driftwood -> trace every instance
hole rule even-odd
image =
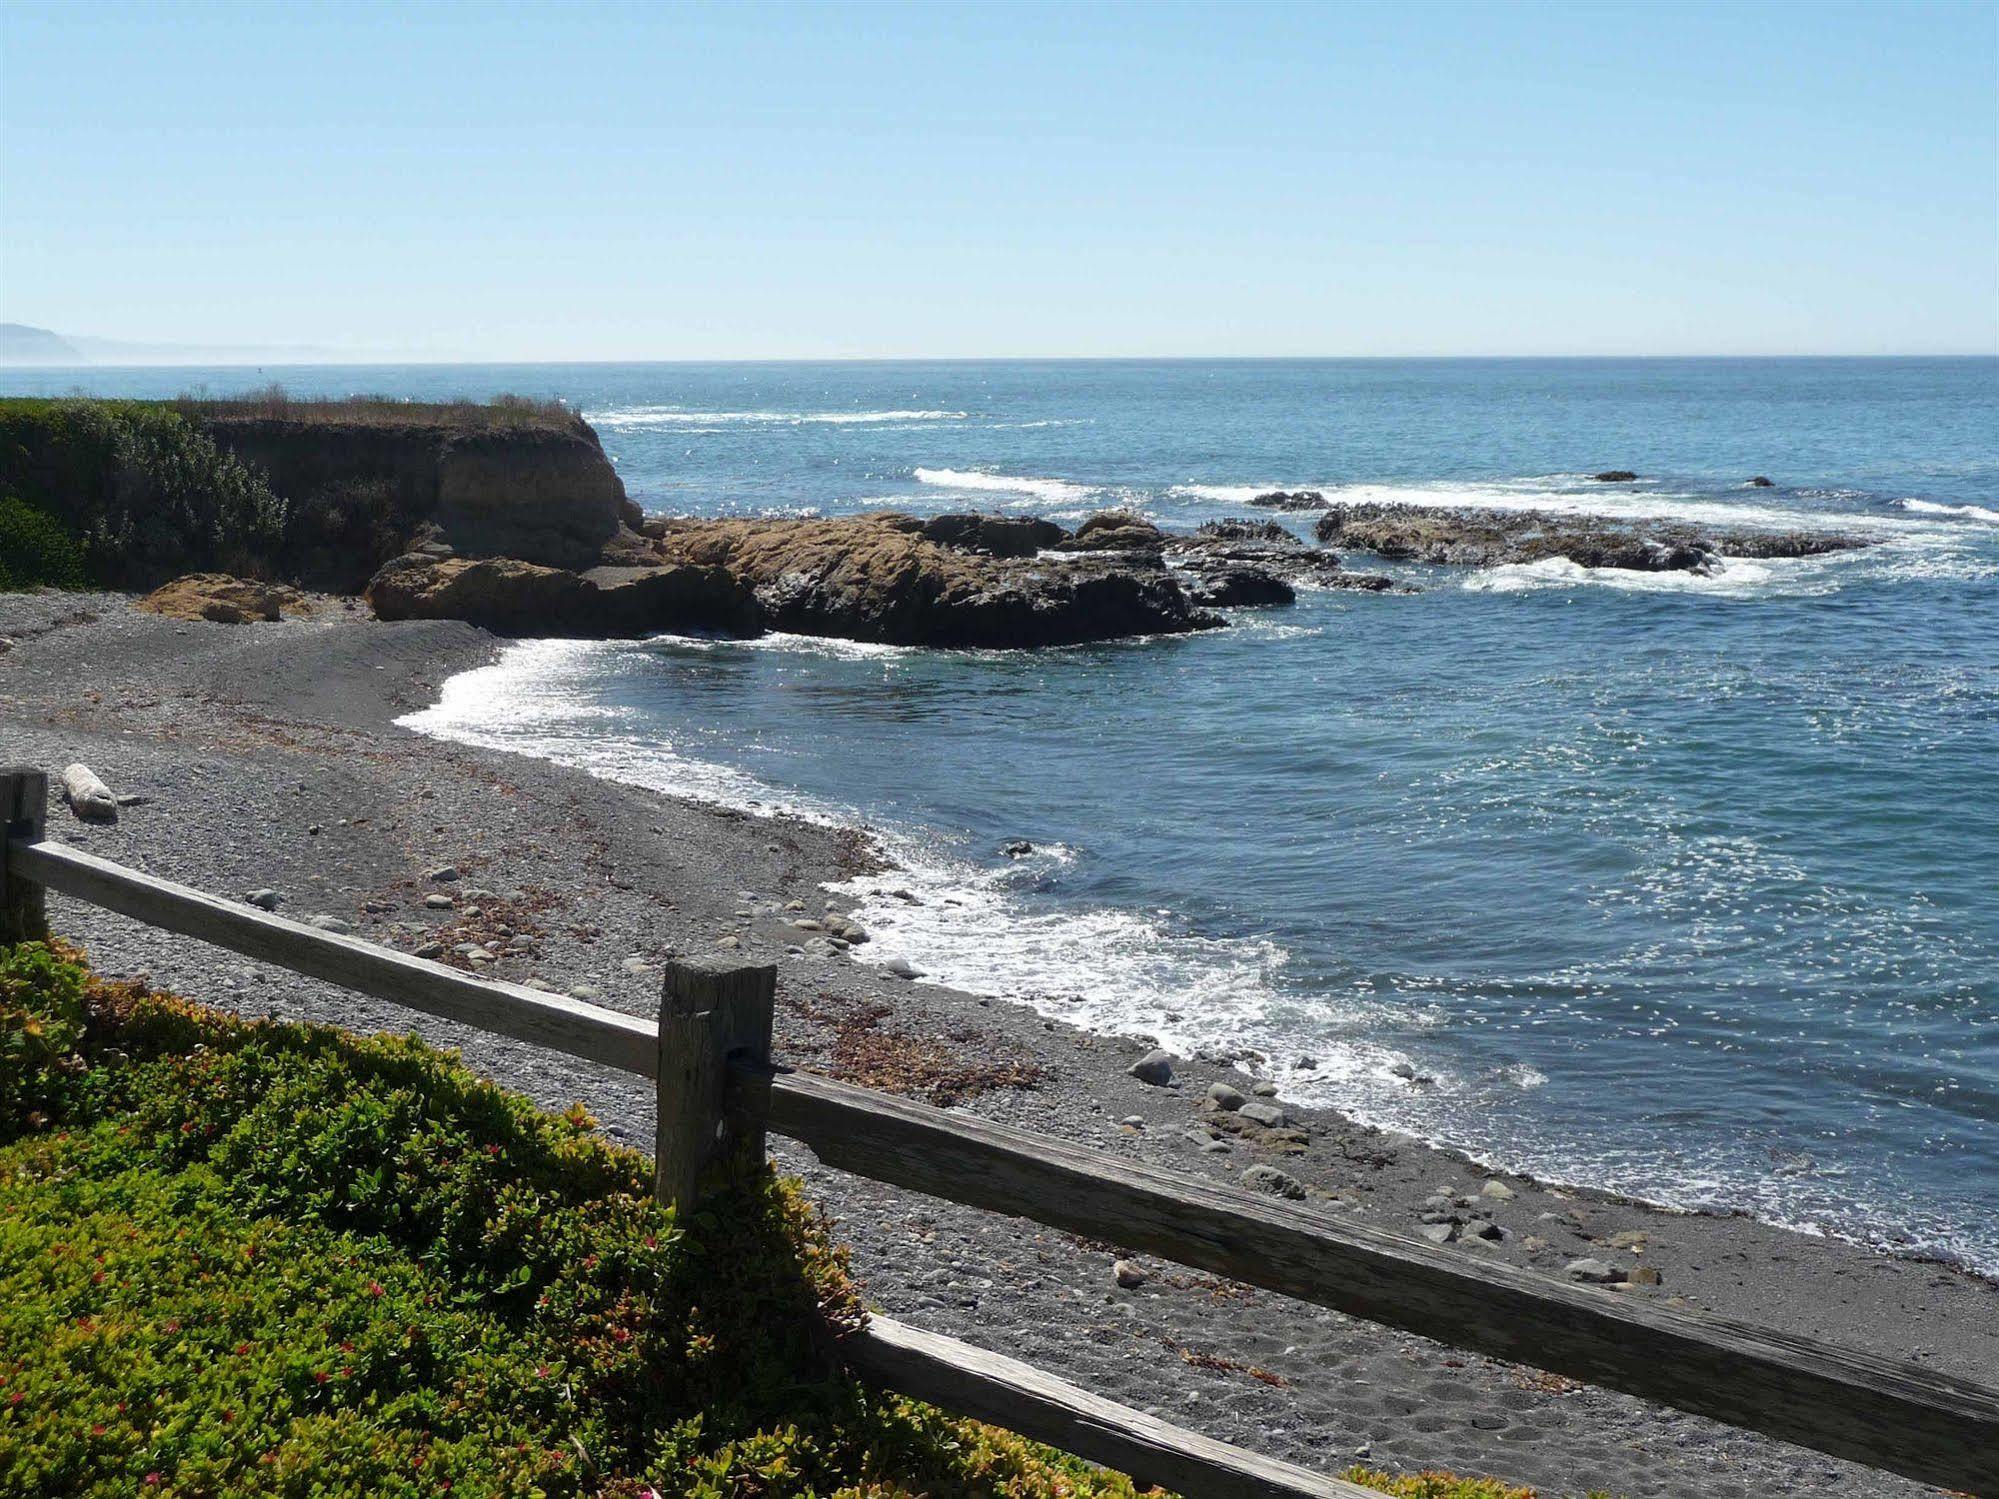
[[[61,779],[65,798],[75,815],[84,821],[103,822],[116,821],[118,813],[118,801],[106,784],[86,766],[80,763],[72,763],[63,770]]]

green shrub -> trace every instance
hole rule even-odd
[[[56,518],[10,495],[0,499],[0,593],[44,586],[78,591],[87,585],[83,552],[78,542]]]
[[[1131,1495],[1130,1483],[1026,1442],[853,1384],[832,1358],[832,1332],[861,1316],[842,1256],[793,1184],[742,1169],[686,1223],[651,1199],[647,1159],[602,1142],[581,1110],[555,1117],[470,1075],[454,1058],[407,1039],[361,1039],[323,1028],[244,1022],[165,996],[91,983],[65,951],[28,943],[5,961],[7,1015],[36,1015],[49,1043],[6,1064],[45,1108],[33,1122],[17,1111],[0,1152],[0,1494],[408,1495],[441,1493],[642,1496],[896,1492]],[[53,1034],[55,1022],[82,1029],[80,1057]]]
[[[170,405],[132,401],[18,399],[0,401],[0,487],[56,521],[81,541],[87,579],[108,586],[149,586],[192,569],[255,574],[267,571],[283,540],[286,508],[257,473],[218,446],[199,427]]]
[[[50,1115],[63,1113],[74,1103],[84,1062],[78,1052],[83,1033],[85,973],[68,951],[38,942],[0,949],[0,1142],[46,1122]]]

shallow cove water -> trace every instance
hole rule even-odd
[[[1807,561],[1728,562],[1711,576],[1602,573],[1558,563],[1470,572],[1398,568],[1417,596],[1316,593],[1201,636],[1034,654],[905,650],[781,636],[755,642],[527,643],[453,683],[414,726],[676,791],[874,827],[904,867],[851,886],[877,939],[860,956],[905,955],[939,981],[1026,999],[1077,1023],[1268,1055],[1285,1091],[1539,1174],[1946,1255],[1999,1274],[1999,441],[1999,361],[1985,360],[1007,363],[7,372],[14,390],[221,391],[278,377],[296,391],[561,395],[584,408],[641,504],[674,514],[995,508],[1068,520],[1116,505],[1176,527],[1239,513],[1260,489],[1314,487],[1337,497],[1592,511],[1864,531],[1880,546]],[[1606,468],[1636,469],[1638,484],[1593,483]]]

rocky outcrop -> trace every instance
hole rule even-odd
[[[1325,508],[1327,503],[1322,492],[1314,490],[1284,491],[1278,490],[1257,495],[1248,502],[1254,506],[1285,511],[1307,511]]]
[[[1402,587],[1387,576],[1347,572],[1337,552],[1312,547],[1277,522],[1234,518],[1204,523],[1194,534],[1166,538],[1165,554],[1195,580],[1192,586],[1199,601],[1216,607],[1290,603],[1298,586],[1389,592]],[[1262,575],[1269,583],[1259,584],[1243,576],[1247,571]]]
[[[1263,607],[1293,602],[1296,583],[1377,590],[1395,586],[1389,578],[1346,573],[1336,554],[1310,545],[1274,521],[1240,520],[1212,523],[1194,535],[1169,535],[1140,516],[1117,512],[1091,517],[1073,535],[1054,523],[1030,517],[954,514],[927,519],[887,512],[835,519],[653,519],[619,544],[616,563],[577,572],[513,560],[460,558],[439,538],[382,568],[367,595],[382,619],[458,618],[509,634],[617,636],[681,630],[741,634],[767,629],[902,645],[1026,649],[1201,630],[1225,623],[1212,608]]]
[[[554,568],[591,567],[641,519],[588,423],[570,412],[497,423],[453,415],[455,408],[415,408],[406,419],[232,414],[225,402],[199,408],[193,417],[218,446],[260,471],[289,510],[276,571],[308,586],[355,592],[389,559],[402,553],[427,529],[464,557],[509,557]]]
[[[762,630],[762,611],[747,585],[721,567],[685,563],[646,567],[600,567],[580,572],[537,565],[516,559],[437,558],[415,552],[387,563],[368,584],[365,597],[379,619],[457,619],[507,635],[592,638],[634,638],[664,632],[754,635]]]
[[[1337,505],[1318,520],[1316,534],[1322,542],[1406,562],[1483,567],[1565,558],[1584,566],[1653,572],[1709,569],[1722,556],[1769,558],[1812,556],[1870,545],[1864,538],[1823,531],[1770,532],[1743,528],[1707,527],[1678,522],[1526,511],[1515,512],[1383,504]]]
[[[903,527],[902,517],[862,517],[836,520],[687,520],[658,525],[660,555],[672,561],[725,568],[753,588],[770,628],[884,643],[966,647],[1035,647],[1211,628],[1222,621],[1198,606],[1156,556],[1138,559],[1005,557],[965,552]]]
[[[1006,516],[975,513],[949,513],[926,519],[885,511],[862,519],[871,519],[943,546],[1001,558],[1031,557],[1064,541],[1068,534],[1059,524],[1036,517]]]
[[[278,621],[287,606],[296,610],[302,599],[297,589],[219,573],[197,573],[175,578],[134,603],[134,609],[177,619],[234,624]]]
[[[1166,544],[1166,535],[1150,521],[1128,512],[1103,512],[1085,519],[1073,533],[1053,543],[1053,550],[1076,552],[1157,552]]]
[[[1593,480],[1601,483],[1623,483],[1635,481],[1638,476],[1635,472],[1626,470],[1610,470],[1597,473],[1592,476]]]

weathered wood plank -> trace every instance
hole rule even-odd
[[[972,1206],[999,1211],[1165,1258],[1493,1356],[1547,1369],[1955,1490],[1999,1494],[1999,1390],[1806,1339],[1667,1307],[1502,1264],[1482,1263],[1414,1239],[1334,1218],[1302,1206],[1184,1177],[1040,1135],[805,1075],[745,1071],[739,1086],[765,1098],[770,1130],[803,1142],[830,1166]]]
[[[25,844],[41,842],[45,834],[49,779],[44,771],[28,767],[0,768],[0,842],[17,841]],[[36,881],[9,873],[3,851],[0,851],[0,944],[39,939],[47,935],[43,887]]]
[[[761,1160],[764,1136],[762,1116],[731,1108],[730,1063],[733,1056],[768,1063],[773,1020],[776,977],[775,965],[709,958],[668,962],[662,985],[657,1052],[656,1194],[663,1203],[693,1202],[701,1175],[721,1156],[737,1148],[754,1148]]]
[[[1090,1393],[1017,1360],[874,1315],[863,1330],[846,1338],[840,1346],[851,1367],[868,1381],[955,1413],[993,1424],[1195,1499],[1380,1499],[1372,1491],[1212,1439]]]
[[[352,937],[326,932],[136,871],[57,842],[27,843],[9,839],[4,856],[11,884],[18,877],[119,913],[396,1004],[646,1076],[654,1074],[657,1060],[656,1027],[649,1021],[573,999],[499,981],[480,979]]]

